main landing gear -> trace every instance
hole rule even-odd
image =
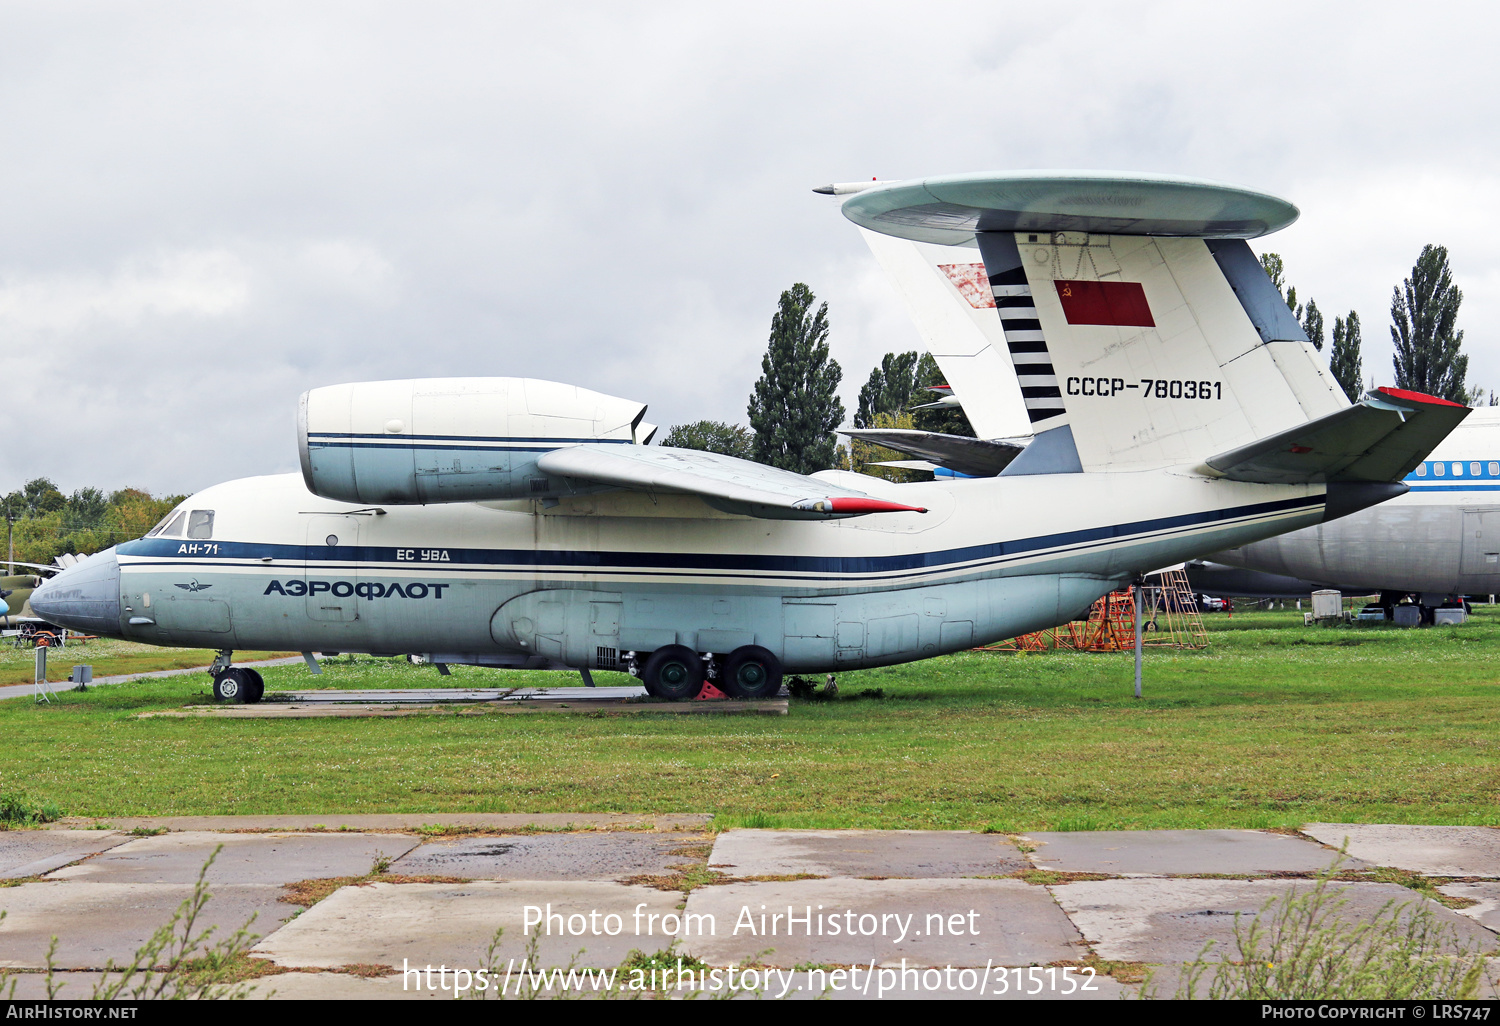
[[[222,650],[216,653],[216,658],[209,671],[213,677],[213,690],[216,700],[252,704],[260,702],[264,693],[264,682],[262,676],[254,669],[243,667],[231,667],[232,650]]]
[[[656,697],[676,701],[696,699],[703,690],[708,676],[708,669],[703,659],[690,648],[680,645],[671,645],[655,650],[647,659],[639,675],[648,693]],[[779,693],[783,677],[781,663],[771,652],[761,647],[750,645],[735,650],[720,663],[716,685],[733,698],[754,699],[773,697]]]

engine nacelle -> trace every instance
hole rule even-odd
[[[442,378],[354,383],[322,387],[302,394],[299,409],[299,450],[303,475],[309,489],[322,497],[367,504],[414,504],[554,497],[579,491],[538,471],[535,463],[543,453],[581,442],[635,443],[646,405],[558,382],[519,378]]]

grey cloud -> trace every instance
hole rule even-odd
[[[48,448],[7,447],[0,470],[12,482],[47,472],[68,488],[89,484],[182,491],[234,476],[293,469],[292,420],[297,392],[330,381],[423,375],[516,374],[557,378],[651,403],[650,420],[741,419],[779,290],[801,279],[827,300],[850,398],[880,352],[916,345],[916,334],[836,203],[807,190],[827,181],[1010,167],[1094,167],[1157,170],[1228,179],[1288,196],[1305,208],[1304,222],[1261,244],[1286,254],[1293,280],[1331,313],[1357,306],[1366,324],[1368,367],[1388,377],[1383,325],[1389,291],[1426,241],[1449,243],[1463,288],[1473,378],[1500,384],[1500,360],[1485,345],[1500,314],[1491,194],[1493,91],[1488,82],[1489,9],[1372,5],[1352,9],[1259,4],[1253,11],[1188,4],[1037,4],[619,5],[363,4],[7,6],[0,20],[0,328],[8,384],[27,398],[0,408],[0,431],[45,436]]]

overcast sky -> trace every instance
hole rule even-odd
[[[86,485],[184,493],[231,477],[295,470],[295,399],[303,389],[342,381],[440,375],[515,375],[557,379],[650,403],[648,419],[664,426],[703,417],[741,422],[780,290],[802,280],[827,302],[848,405],[881,352],[917,347],[916,331],[836,200],[809,192],[825,182],[1032,167],[1143,170],[1225,179],[1289,198],[1304,211],[1296,226],[1251,245],[1283,254],[1291,282],[1332,317],[1355,308],[1365,324],[1365,376],[1390,384],[1389,296],[1428,241],[1447,245],[1460,288],[1471,382],[1500,389],[1500,189],[1492,47],[1499,18],[1488,4],[908,3],[686,4],[304,3],[0,3],[0,491],[45,474],[67,491]]]

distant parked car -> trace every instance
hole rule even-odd
[[[1203,611],[1210,612],[1217,612],[1226,610],[1228,607],[1228,601],[1220,597],[1203,594],[1199,596],[1200,605]]]

